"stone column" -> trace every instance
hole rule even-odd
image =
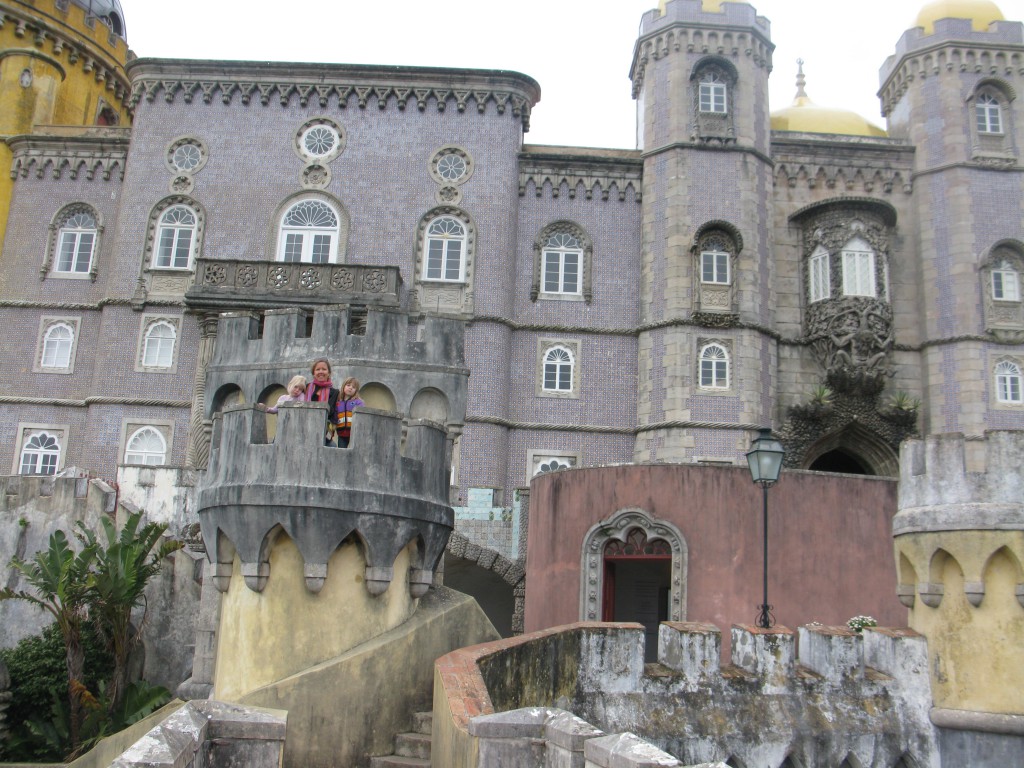
[[[212,429],[212,422],[204,417],[207,368],[212,357],[217,334],[218,318],[216,314],[203,314],[199,320],[201,336],[198,352],[189,427],[189,442],[186,458],[186,467],[202,469],[208,466],[210,439]]]

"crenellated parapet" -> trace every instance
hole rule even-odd
[[[68,474],[60,477],[48,476],[16,475],[0,477],[0,512],[22,512],[28,509],[44,514],[64,515],[72,519],[87,519],[91,513],[113,514],[117,500],[117,492],[101,480],[78,475],[74,468],[70,468]]]
[[[227,591],[236,554],[247,586],[258,593],[263,590],[270,575],[270,552],[279,533],[286,533],[294,542],[303,558],[305,583],[310,592],[319,592],[328,576],[328,562],[335,550],[349,537],[359,540],[365,560],[365,583],[371,594],[383,594],[391,583],[396,557],[413,541],[417,545],[409,571],[410,592],[414,598],[426,593],[454,523],[454,510],[447,504],[448,488],[445,429],[428,421],[409,421],[403,439],[403,420],[398,414],[366,408],[357,409],[349,449],[323,446],[325,405],[317,403],[292,403],[281,406],[275,439],[267,438],[267,413],[253,406],[233,406],[215,418],[209,468],[199,488],[197,507],[218,590]]]
[[[346,306],[331,306],[310,313],[298,308],[267,310],[261,316],[253,312],[224,313],[219,318],[215,347],[207,371],[205,412],[208,419],[234,393],[240,393],[248,403],[262,402],[270,391],[283,387],[294,374],[303,373],[309,378],[310,363],[321,356],[330,359],[336,387],[349,374],[359,379],[365,392],[376,391],[382,399],[390,399],[393,409],[412,418],[426,418],[458,429],[464,422],[469,371],[466,367],[463,348],[464,326],[460,320],[426,315],[418,326],[411,326],[408,315],[398,310],[370,307],[363,316]]]

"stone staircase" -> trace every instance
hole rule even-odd
[[[430,768],[431,744],[432,712],[420,712],[413,715],[415,731],[397,734],[395,738],[395,753],[387,756],[371,757],[370,768]]]

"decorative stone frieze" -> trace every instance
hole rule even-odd
[[[48,172],[55,181],[61,179],[65,173],[72,179],[77,179],[81,173],[87,179],[122,180],[127,156],[130,129],[85,127],[81,128],[61,129],[52,133],[17,136],[7,140],[12,152],[11,179],[27,178],[32,171],[37,179],[42,179]]]
[[[582,185],[585,199],[589,200],[597,197],[605,201],[611,199],[613,188],[618,201],[631,200],[639,204],[642,199],[642,184],[643,164],[638,151],[587,150],[575,149],[570,153],[553,151],[549,148],[525,147],[519,158],[519,195],[525,196],[529,184],[533,183],[535,196],[542,197],[547,186],[552,197],[557,198],[561,193],[561,187],[564,182],[567,186],[570,199],[576,198],[578,188]]]

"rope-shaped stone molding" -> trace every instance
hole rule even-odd
[[[616,434],[630,436],[662,429],[686,428],[737,430],[759,430],[762,424],[706,422],[678,420],[665,421],[631,427],[620,427],[596,425],[576,425],[524,422],[496,417],[467,415],[466,423],[486,424],[525,431],[553,431],[587,433]]]
[[[0,404],[38,405],[64,407],[88,407],[92,405],[124,405],[174,408],[186,408],[192,406],[189,401],[157,399],[142,399],[122,397],[91,396],[81,400],[44,398],[0,395]]]
[[[131,298],[120,298],[106,297],[96,302],[50,302],[23,300],[0,300],[0,308],[76,310],[81,311],[100,310],[107,306],[134,306]],[[181,300],[171,299],[148,300],[145,305],[157,307],[183,307],[185,303]]]

